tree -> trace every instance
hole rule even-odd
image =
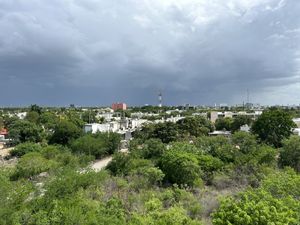
[[[281,150],[280,151],[279,163],[282,167],[287,166],[289,166],[293,168],[297,171],[300,172],[300,137],[298,136],[292,136],[284,141],[283,142],[283,146]]]
[[[292,129],[296,126],[292,120],[291,116],[286,112],[282,110],[278,109],[271,109],[263,112],[261,116],[255,121],[252,127],[252,132],[257,135],[260,139],[262,141],[270,145],[272,145],[276,147],[281,147],[282,143],[284,139],[289,137],[292,133]]]
[[[204,135],[208,135],[209,132],[213,130],[213,127],[210,121],[205,118],[206,117],[200,116],[196,116],[194,117],[187,117],[177,122],[179,129],[186,133],[186,134],[197,137],[200,136]]]
[[[9,138],[11,138],[13,143],[16,144],[22,143],[25,142],[34,142],[36,143],[41,141],[42,140],[43,132],[42,128],[35,124],[31,122],[24,120],[18,120],[10,126],[9,131]]]
[[[252,123],[252,121],[251,117],[243,115],[238,115],[238,116],[234,118],[232,123],[231,126],[231,131],[234,132],[239,131],[241,126],[245,125],[249,125],[249,127]]]
[[[71,122],[64,120],[60,122],[59,122],[56,127],[55,126],[54,132],[49,141],[52,144],[58,144],[67,145],[71,143],[71,141],[72,141],[80,137],[81,136],[83,131],[74,124]]]
[[[38,112],[34,111],[30,111],[28,112],[27,113],[25,119],[33,123],[37,124],[39,122],[40,114]]]
[[[120,134],[112,132],[106,133],[100,133],[100,132],[93,135],[97,138],[99,138],[104,140],[107,149],[107,153],[110,154],[112,154],[119,150],[120,146],[121,138]]]
[[[40,116],[40,123],[43,124],[46,129],[50,130],[54,129],[57,124],[59,123],[59,119],[57,115],[54,114],[56,113],[50,112],[43,112]]]
[[[71,144],[71,148],[73,152],[78,153],[92,155],[96,157],[94,158],[100,158],[107,154],[108,153],[108,149],[104,139],[98,138],[96,138],[91,135],[86,135],[77,139]]]
[[[2,116],[0,116],[0,131],[3,127],[4,129],[4,120]]]
[[[163,143],[168,143],[177,140],[179,134],[178,133],[178,129],[177,125],[171,122],[167,122],[165,123],[160,123],[156,124],[153,133],[152,138],[157,138],[161,139]]]
[[[173,150],[169,150],[164,153],[159,164],[159,166],[166,176],[165,177],[169,182],[174,183],[186,185],[193,186],[200,182],[201,182],[201,178],[202,172],[200,168],[199,163],[197,158],[194,154],[186,152]]]
[[[37,112],[39,114],[43,113],[42,112],[42,107],[39,106],[35,104],[30,106],[30,111],[33,112]]]
[[[20,120],[17,116],[12,116],[4,115],[3,118],[4,127],[10,129],[11,126],[16,122]]]
[[[201,149],[206,153],[218,158],[224,162],[225,163],[230,163],[234,162],[236,157],[236,153],[238,152],[238,148],[237,148],[230,143],[229,139],[225,137],[221,136],[216,136],[214,137],[200,137],[196,140],[195,145],[200,149]]]
[[[241,152],[245,154],[248,154],[252,152],[256,149],[258,144],[257,144],[255,136],[251,134],[244,132],[240,132],[242,131],[238,132],[237,132],[232,135],[232,142],[239,150]]]
[[[233,119],[229,117],[225,117],[227,118],[218,118],[215,123],[216,130],[224,130],[224,129],[228,131],[230,131],[232,129]]]
[[[146,159],[157,158],[159,158],[164,152],[166,148],[165,146],[160,139],[150,139],[146,141],[145,142],[142,148],[138,148],[133,150],[136,151],[141,154],[140,155],[140,156]]]
[[[79,128],[82,128],[85,123],[80,117],[80,113],[73,111],[68,111],[65,113],[66,119],[67,120],[75,125]]]
[[[94,123],[98,122],[97,118],[96,117],[96,112],[91,110],[90,110],[83,112],[81,116],[81,118],[84,122],[89,123]]]

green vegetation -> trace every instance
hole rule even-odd
[[[79,128],[73,123],[69,121],[62,121],[58,123],[54,129],[54,132],[50,139],[50,143],[53,144],[69,145],[72,141],[81,136],[82,132],[83,131]]]
[[[289,139],[287,139],[283,142],[283,146],[280,152],[280,157],[279,162],[281,166],[289,166],[293,168],[298,172],[300,172],[300,137],[298,136],[293,136]]]
[[[175,123],[150,124],[134,134],[134,138],[129,144],[129,152],[119,152],[121,136],[111,133],[83,134],[82,125],[87,119],[87,112],[79,109],[70,109],[50,110],[33,105],[24,120],[1,114],[2,124],[9,129],[11,137],[15,146],[7,160],[3,160],[0,169],[0,224],[9,225],[66,225],[125,224],[135,225],[142,224],[174,224],[183,225],[188,224],[239,225],[256,224],[261,225],[280,224],[295,225],[300,224],[300,137],[290,135],[290,129],[293,125],[287,112],[273,109],[266,112],[254,122],[251,118],[241,116],[231,119],[220,119],[215,125],[219,129],[229,129],[233,134],[229,137],[211,137],[207,135],[215,126],[202,116],[191,116],[194,110],[186,110],[187,117]],[[112,155],[112,160],[105,169],[99,172],[91,171],[90,166],[93,160],[101,158]],[[253,123],[253,133],[239,132],[239,126]],[[146,107],[142,110],[151,110],[163,115],[168,108]],[[262,129],[267,133],[261,136]]]
[[[234,132],[239,131],[241,126],[245,125],[249,125],[250,126],[253,122],[253,121],[250,116],[239,115],[233,118],[228,117],[224,118],[218,118],[215,123],[216,130],[225,130]]]
[[[96,158],[101,158],[106,155],[109,154],[113,154],[119,147],[120,139],[119,135],[115,134],[111,134],[107,133],[108,134],[102,134],[92,135],[90,134],[80,137],[74,141],[71,145],[71,150],[75,153],[85,154],[93,156]]]
[[[220,207],[213,215],[213,224],[219,225],[238,224],[252,225],[253,224],[295,224],[295,225],[300,223],[300,214],[299,187],[300,175],[298,175],[292,171],[284,171],[273,174],[265,179],[260,188],[256,189],[250,189],[242,193],[235,198],[230,197],[223,200]]]
[[[295,127],[295,125],[289,113],[279,109],[269,109],[271,110],[264,111],[260,117],[255,121],[252,127],[252,132],[257,135],[261,140],[262,141],[268,144],[278,147],[282,146],[282,141],[290,136],[292,132],[291,130]]]
[[[11,124],[11,126],[9,128],[9,138],[11,138],[12,139],[14,144],[16,144],[26,142],[34,142],[36,143],[42,141],[43,132],[42,128],[34,123],[24,120],[19,120]]]
[[[11,155],[14,156],[20,157],[30,152],[41,152],[42,148],[40,145],[35,143],[26,142],[18,145],[11,151]]]

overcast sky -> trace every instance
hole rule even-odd
[[[0,106],[40,104],[47,105],[109,105],[115,101],[123,101],[131,105],[157,104],[158,92],[162,90],[165,105],[174,105],[187,103],[200,105],[220,103],[239,104],[247,100],[247,89],[249,89],[251,102],[266,104],[300,104],[300,0],[0,0]]]

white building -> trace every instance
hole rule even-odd
[[[144,119],[133,119],[132,118],[131,123],[130,125],[132,129],[134,129],[142,127],[143,125],[144,124],[148,121]]]
[[[249,128],[248,124],[246,124],[240,127],[240,131],[249,132],[250,132],[250,126]]]
[[[20,112],[22,113],[17,113],[16,116],[20,119],[24,119],[26,117],[27,113],[28,112]]]
[[[166,121],[167,122],[171,122],[175,123],[180,120],[184,119],[185,117],[176,116],[176,117],[167,118]]]
[[[120,128],[120,124],[116,122],[112,122],[108,123],[102,124],[97,123],[87,124],[84,127],[84,132],[88,133],[89,132],[93,133],[102,132],[117,132]]]
[[[111,121],[113,117],[114,114],[109,112],[107,113],[98,113],[96,116],[99,120],[101,117],[105,119],[105,121]]]
[[[300,128],[300,118],[293,118],[293,122],[297,125],[298,128]]]

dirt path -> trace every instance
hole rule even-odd
[[[105,168],[109,163],[110,161],[111,163],[112,157],[113,156],[111,156],[98,160],[94,161],[91,166],[91,168],[97,172]],[[125,153],[129,152],[128,151],[128,149],[121,149],[120,152]]]
[[[103,158],[104,159],[94,161],[91,167],[91,168],[97,172],[105,168],[109,163],[112,159],[112,158],[110,155],[109,157]]]
[[[0,156],[4,158],[5,157],[9,155],[11,150],[14,148],[3,148],[5,149],[0,149]]]

